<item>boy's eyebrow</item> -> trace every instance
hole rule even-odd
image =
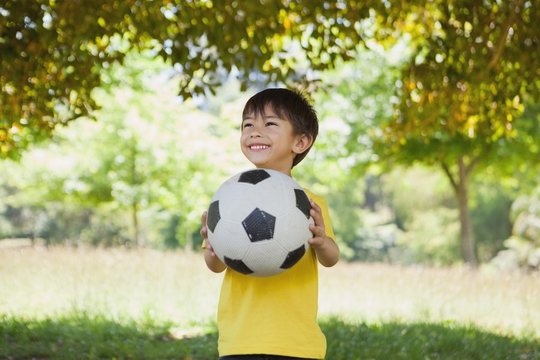
[[[267,119],[273,119],[284,120],[276,114],[270,114],[266,115],[266,114],[262,116],[264,117],[262,118]],[[254,116],[250,115],[245,115],[247,116],[243,116],[242,121],[251,120],[255,119],[254,118]]]
[[[281,119],[277,114],[270,114],[268,115],[264,115],[263,118],[266,119],[270,118]]]

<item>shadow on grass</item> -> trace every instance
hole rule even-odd
[[[175,331],[172,324],[149,322],[133,322],[120,323],[100,317],[75,315],[41,321],[0,317],[0,359],[180,359],[184,360],[207,359],[217,359],[217,330],[210,330],[202,334],[180,338],[174,335]]]
[[[158,324],[150,321],[146,323],[134,322],[124,324],[98,317],[82,316],[71,316],[62,318],[36,321],[4,317],[0,317],[0,358],[5,359],[157,359],[210,360],[217,359],[216,343],[218,337],[214,326],[202,334],[180,338],[174,335],[172,324]],[[460,325],[448,323],[441,324],[419,323],[406,324],[397,322],[375,324],[371,323],[348,323],[335,318],[322,320],[321,325],[328,340],[327,360],[352,359],[491,359],[540,359],[540,339],[507,337]]]

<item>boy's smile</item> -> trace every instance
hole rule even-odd
[[[253,145],[249,145],[249,148],[253,151],[261,151],[271,148],[267,145],[251,144]]]

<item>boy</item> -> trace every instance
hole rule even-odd
[[[310,249],[297,264],[283,273],[269,277],[254,277],[241,274],[227,268],[215,254],[207,241],[206,212],[202,215],[201,235],[204,239],[204,257],[208,268],[216,273],[226,270],[222,285],[218,309],[219,351],[221,360],[252,359],[323,359],[326,351],[326,340],[317,323],[318,287],[317,262],[327,267],[335,265],[339,259],[339,250],[335,242],[326,204],[323,199],[306,190],[312,205],[311,214],[315,223],[309,227],[314,236],[309,241]],[[258,168],[266,168],[279,171],[291,177],[291,169],[302,160],[310,149],[318,133],[318,121],[315,111],[302,95],[286,89],[268,89],[258,93],[248,100],[244,108],[240,141],[241,149],[246,158]]]

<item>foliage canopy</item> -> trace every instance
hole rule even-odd
[[[538,102],[540,91],[540,30],[534,25],[540,17],[540,8],[531,2],[518,0],[503,2],[492,1],[477,3],[466,1],[442,2],[432,11],[417,14],[417,20],[426,25],[421,37],[416,39],[417,45],[413,56],[403,71],[400,86],[401,99],[395,116],[386,129],[384,145],[393,154],[411,162],[419,159],[436,164],[453,162],[464,153],[468,155],[470,164],[488,156],[506,141],[511,141],[525,134],[519,132],[517,121],[524,112],[526,103]],[[539,129],[532,127],[533,135],[538,136]],[[529,117],[521,121],[536,121]]]
[[[92,113],[96,106],[90,92],[101,83],[100,70],[122,60],[131,49],[150,49],[170,62],[179,75],[179,93],[185,97],[212,91],[212,87],[221,83],[224,74],[235,72],[246,86],[250,81],[284,81],[293,77],[304,80],[308,70],[330,68],[338,58],[348,59],[353,55],[352,51],[361,40],[358,28],[359,20],[368,16],[368,6],[337,2],[315,1],[306,6],[300,1],[267,0],[253,1],[177,1],[166,0],[147,2],[128,0],[55,1],[51,0],[7,0],[0,5],[0,144],[0,153],[3,157],[17,155],[18,149],[49,135],[55,126]]]
[[[416,50],[412,63],[406,67],[402,84],[402,97],[396,122],[389,126],[387,139],[394,145],[390,149],[428,145],[448,149],[448,138],[455,145],[469,147],[473,150],[515,133],[514,123],[528,97],[537,98],[540,86],[539,30],[535,25],[540,16],[540,9],[532,1],[520,0],[473,3],[469,1],[349,2],[265,0],[251,1],[163,0],[150,2],[93,0],[89,1],[7,0],[0,7],[0,155],[14,156],[30,143],[49,136],[56,125],[65,124],[78,117],[91,115],[97,106],[90,93],[102,82],[100,71],[115,62],[121,62],[131,49],[151,49],[169,62],[179,75],[179,93],[184,97],[211,92],[214,86],[221,84],[225,74],[235,73],[245,87],[252,82],[286,82],[307,83],[316,80],[314,72],[332,67],[340,60],[348,60],[356,56],[355,49],[367,39],[376,39],[385,45],[406,34]],[[470,137],[483,139],[471,145]],[[456,134],[461,140],[456,144]]]

